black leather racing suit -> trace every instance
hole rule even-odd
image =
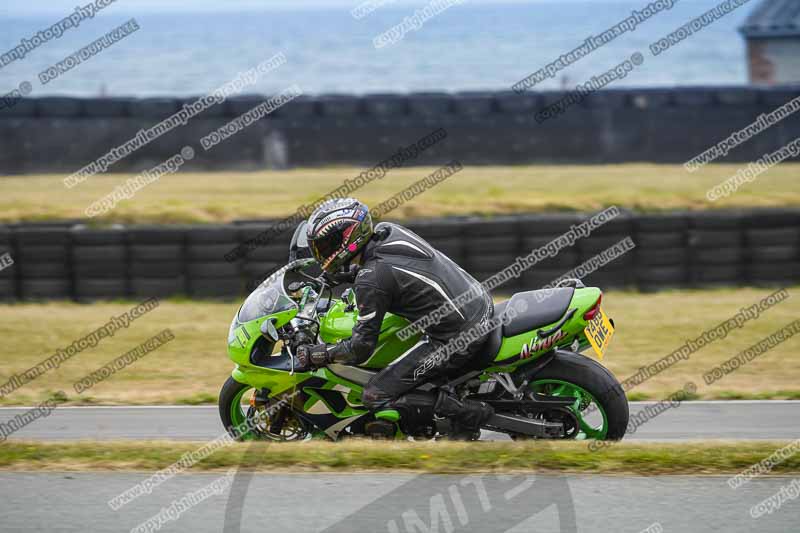
[[[364,390],[363,401],[368,408],[378,409],[434,377],[462,367],[477,356],[485,340],[485,336],[474,342],[463,351],[451,355],[444,361],[425,365],[426,358],[450,339],[492,317],[493,311],[492,299],[479,282],[416,234],[401,226],[390,223],[381,223],[376,226],[375,234],[367,245],[353,286],[360,315],[351,338],[329,348],[329,355],[334,361],[355,365],[365,362],[375,350],[385,312],[391,312],[412,321],[428,316],[442,305],[471,290],[478,296],[446,315],[436,324],[426,328],[419,342],[371,379]]]

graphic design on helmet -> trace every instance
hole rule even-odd
[[[367,206],[355,199],[348,198],[328,201],[320,205],[309,217],[307,229],[307,238],[313,256],[323,269],[330,272],[334,272],[346,265],[358,254],[371,237],[373,233],[373,223]]]

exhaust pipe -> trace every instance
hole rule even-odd
[[[531,419],[523,417],[505,414],[501,414],[495,413],[485,425],[486,429],[505,431],[511,432],[533,437],[546,438],[559,438],[563,436],[564,428],[563,423]]]

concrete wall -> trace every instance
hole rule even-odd
[[[565,96],[560,92],[527,93],[519,96],[513,92],[350,96],[334,95],[298,98],[206,153],[200,146],[200,138],[263,101],[263,97],[243,96],[221,103],[113,165],[110,172],[145,170],[177,153],[183,146],[193,146],[198,156],[183,168],[204,170],[239,169],[336,164],[373,165],[439,127],[446,128],[450,136],[417,159],[416,164],[444,163],[456,157],[465,164],[661,162],[682,163],[800,93],[800,86],[793,88],[769,89],[704,87],[677,89],[603,91],[591,96],[560,115],[540,124],[533,118],[536,112]],[[5,102],[0,112],[0,175],[42,172],[72,173],[171,114],[191,100],[165,99],[95,99],[41,98]],[[800,137],[800,120],[786,120],[732,151],[726,161],[751,161]]]

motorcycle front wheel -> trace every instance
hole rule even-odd
[[[278,441],[294,441],[306,439],[308,433],[289,405],[279,397],[271,398],[265,402],[255,402],[251,400],[256,391],[252,386],[241,383],[229,376],[220,392],[218,403],[220,418],[227,432],[235,439],[241,441],[255,440]]]

